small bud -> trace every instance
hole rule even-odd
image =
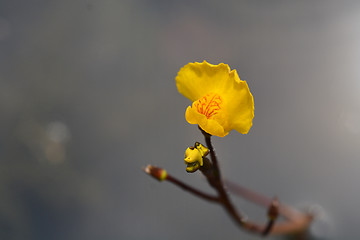
[[[144,170],[146,173],[158,180],[161,181],[165,180],[167,178],[167,174],[166,170],[161,168],[155,167],[151,165],[148,165]]]
[[[190,147],[186,149],[185,154],[184,160],[186,165],[187,165],[186,170],[187,172],[192,173],[198,170],[201,165],[202,167],[203,163],[203,159],[200,152],[195,148],[194,147]]]
[[[190,147],[186,149],[185,154],[184,160],[186,165],[187,165],[186,170],[187,172],[192,173],[196,171],[201,167],[199,166],[203,166],[203,157],[204,157],[208,154],[209,150],[198,142],[196,142],[195,145],[195,147]]]

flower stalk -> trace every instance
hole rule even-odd
[[[274,201],[269,207],[268,214],[269,218],[269,222],[266,226],[262,226],[256,223],[248,221],[238,212],[232,203],[227,193],[222,179],[218,162],[211,140],[211,135],[206,132],[200,128],[201,131],[204,136],[207,145],[209,149],[210,155],[212,161],[215,180],[215,184],[211,184],[211,182],[209,182],[217,191],[219,196],[222,200],[223,207],[225,208],[228,213],[239,226],[249,231],[255,232],[263,235],[263,236],[267,235],[270,231],[276,220],[278,216],[277,211],[277,202]]]

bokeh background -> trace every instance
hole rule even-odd
[[[209,239],[261,239],[238,229],[222,208],[194,197],[168,183],[159,183],[142,172],[141,168],[150,163],[165,168],[175,176],[205,191],[211,191],[200,174],[186,174],[183,158],[186,147],[204,139],[196,127],[184,120],[184,112],[190,102],[178,93],[174,79],[179,69],[188,62],[208,60],[212,64],[223,62],[238,70],[241,79],[247,80],[255,100],[254,125],[247,136],[234,132],[223,138],[214,137],[214,142],[224,175],[229,179],[299,208],[317,206],[321,213],[311,228],[311,239],[357,239],[359,235],[360,210],[360,80],[360,1],[241,1],[93,0],[50,1],[46,0],[0,0],[0,239],[69,239]],[[238,207],[253,220],[265,221],[265,210],[234,197]]]

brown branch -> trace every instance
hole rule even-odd
[[[277,216],[272,219],[270,219],[266,225],[260,225],[254,222],[248,221],[238,212],[232,203],[227,193],[222,179],[221,178],[220,170],[215,152],[211,142],[211,135],[207,133],[200,128],[199,128],[204,136],[206,144],[210,152],[210,155],[213,166],[214,180],[208,175],[204,175],[207,177],[208,181],[217,191],[221,200],[222,205],[237,224],[241,227],[249,231],[259,234],[263,235],[267,235],[271,230],[273,226]]]
[[[262,206],[266,207],[270,205],[272,201],[272,199],[266,196],[264,196],[256,192],[237,184],[225,179],[224,182],[226,186],[227,189],[235,194],[240,196],[251,202],[256,204]]]
[[[145,172],[156,179],[160,181],[164,181],[166,180],[176,185],[184,190],[189,192],[205,200],[212,202],[220,202],[220,201],[219,197],[210,195],[206,193],[204,193],[186,184],[172,176],[167,173],[166,170],[161,168],[150,165],[149,165],[143,169]]]
[[[242,228],[251,232],[265,236],[269,234],[285,234],[304,233],[313,219],[312,215],[300,212],[293,208],[283,204],[280,204],[276,198],[272,199],[239,185],[238,185],[226,180],[227,189],[240,196],[254,203],[268,208],[268,220],[266,224],[259,224],[246,220],[236,209],[232,203],[226,190],[224,182],[221,177],[220,169],[215,152],[211,142],[211,135],[200,129],[205,138],[206,144],[210,152],[211,162],[206,158],[204,158],[204,165],[200,169],[206,178],[208,182],[217,192],[219,196],[213,196],[198,190],[188,185],[168,174],[164,169],[155,167],[150,165],[145,168],[145,172],[162,182],[166,180],[176,185],[186,191],[195,195],[196,196],[208,201],[217,203],[223,206],[234,221]],[[275,223],[278,216],[279,215],[283,216],[286,220],[285,222]]]
[[[287,220],[284,222],[278,223],[274,225],[272,231],[271,229],[271,234],[289,234],[303,232],[307,229],[313,220],[314,216],[308,213],[304,213],[297,210],[287,205],[278,202],[278,208],[279,214]],[[226,180],[225,182],[228,189],[230,191],[237,195],[238,195],[249,201],[258,205],[266,207],[270,204],[272,200],[268,197],[256,192],[246,188],[242,186]]]
[[[184,183],[170,175],[167,175],[167,176],[166,180],[178,186],[184,190],[189,192],[199,197],[209,201],[212,202],[220,202],[220,198],[216,196],[212,196],[202,192]]]
[[[272,201],[272,202],[268,209],[268,222],[262,234],[264,236],[268,235],[272,229],[279,214],[279,203],[276,197]]]
[[[199,127],[199,128],[201,132],[204,136],[205,140],[207,146],[210,151],[210,155],[213,166],[214,175],[215,175],[217,181],[222,184],[221,175],[219,166],[215,152],[211,142],[211,135],[207,133]]]

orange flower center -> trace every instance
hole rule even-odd
[[[213,93],[209,93],[198,100],[194,102],[193,106],[197,109],[198,112],[204,115],[209,119],[218,113],[221,109],[222,101],[221,97],[217,94]]]

